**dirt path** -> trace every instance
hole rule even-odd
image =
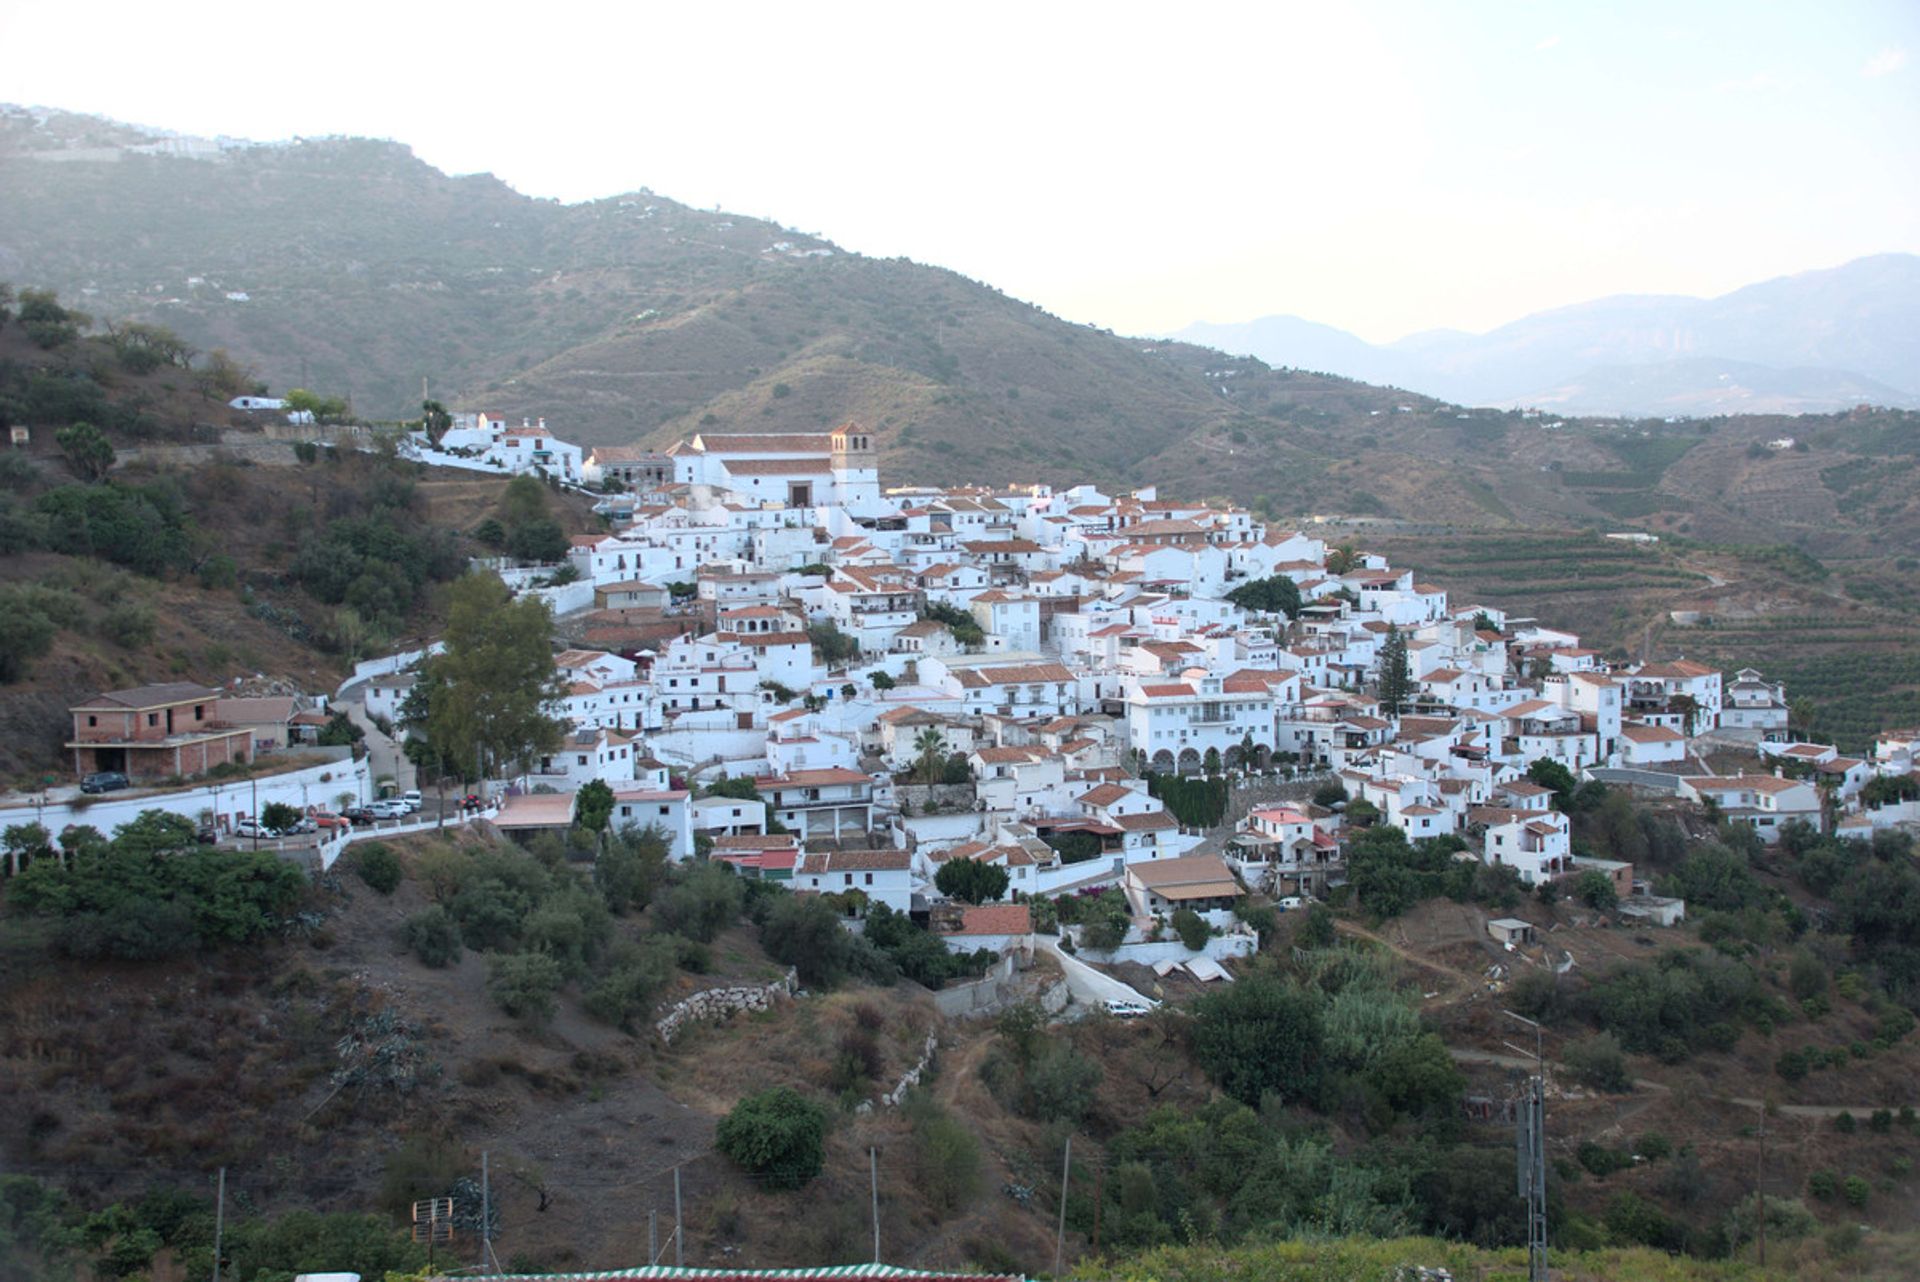
[[[1336,919],[1335,928],[1338,933],[1363,939],[1382,946],[1398,957],[1424,970],[1442,974],[1466,991],[1476,991],[1484,981],[1479,977],[1422,956],[1406,946],[1393,941],[1352,921]],[[1444,991],[1432,1000],[1445,1002],[1456,995]]]
[[[1780,1115],[1821,1119],[1832,1118],[1844,1112],[1860,1117],[1870,1116],[1877,1109],[1895,1107],[1883,1104],[1823,1105],[1777,1104],[1773,1107]],[[1483,1051],[1472,1048],[1449,1046],[1450,1057],[1459,1062],[1486,1064],[1523,1070],[1532,1070],[1535,1061],[1528,1057]],[[1758,1110],[1764,1107],[1763,1101],[1748,1097],[1733,1097],[1710,1095],[1703,1097],[1714,1102]],[[1648,1079],[1634,1079],[1633,1088],[1663,1095],[1672,1095],[1673,1087]],[[1563,1064],[1548,1060],[1547,1065],[1553,1072],[1565,1073],[1569,1071]]]

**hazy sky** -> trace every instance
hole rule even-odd
[[[1351,4],[837,4],[331,3],[320,5],[0,0],[0,100],[84,110],[187,132],[265,138],[347,132],[399,139],[450,172],[491,171],[526,193],[575,201],[645,186],[677,200],[773,218],[858,251],[950,266],[1073,319],[1138,333],[1288,311],[1382,340],[1429,327],[1485,329],[1530,311],[1614,292],[1718,293],[1760,279],[1920,243],[1920,2],[1901,0],[1520,3],[1516,0]]]

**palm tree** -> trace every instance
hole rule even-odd
[[[914,743],[917,752],[916,761],[916,770],[923,782],[930,784],[937,782],[943,771],[946,748],[941,730],[936,726],[928,726],[916,736]]]
[[[1336,575],[1342,575],[1352,570],[1360,558],[1351,543],[1339,545],[1326,555],[1326,568],[1329,573]]]

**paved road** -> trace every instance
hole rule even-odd
[[[1039,936],[1040,946],[1053,953],[1059,960],[1068,989],[1075,1001],[1089,1007],[1100,1007],[1110,999],[1142,1004],[1151,1007],[1159,1003],[1124,983],[1107,975],[1059,948],[1059,936]]]
[[[402,792],[416,788],[416,768],[393,739],[386,735],[367,715],[362,702],[336,702],[332,706],[344,712],[352,722],[363,730],[369,754],[370,771],[375,780],[384,777],[392,778],[396,791]]]

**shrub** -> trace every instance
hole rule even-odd
[[[130,603],[114,606],[101,618],[100,631],[104,637],[122,648],[137,649],[149,646],[155,636],[156,622],[153,611],[146,607]]]
[[[404,875],[399,858],[384,844],[375,842],[361,845],[354,850],[354,864],[357,875],[370,888],[383,895],[390,895],[398,886]]]
[[[1077,1125],[1091,1106],[1104,1077],[1100,1064],[1063,1044],[1056,1044],[1032,1063],[1025,1076],[1025,1113],[1035,1119]]]
[[[1671,1142],[1660,1132],[1648,1132],[1641,1135],[1636,1145],[1636,1150],[1640,1156],[1650,1161],[1662,1160],[1672,1153]]]
[[[1580,1165],[1593,1175],[1602,1177],[1631,1165],[1631,1157],[1623,1152],[1607,1148],[1591,1140],[1586,1140],[1579,1144],[1576,1155]]]
[[[1195,1005],[1191,1047],[1196,1062],[1226,1093],[1251,1106],[1259,1106],[1263,1096],[1273,1092],[1288,1100],[1313,1097],[1318,1091],[1322,1035],[1320,1006],[1317,998],[1270,972],[1252,974],[1221,991],[1204,995]]]
[[[656,918],[664,929],[701,942],[710,942],[739,916],[744,896],[739,878],[725,865],[709,864],[692,867],[658,899],[654,909]]]
[[[649,1012],[659,993],[673,975],[672,944],[659,936],[640,943],[622,941],[609,950],[606,973],[586,991],[583,1003],[589,1014],[605,1023],[633,1033],[637,1020]]]
[[[1562,1057],[1577,1080],[1595,1089],[1616,1093],[1631,1090],[1632,1082],[1624,1054],[1617,1040],[1610,1033],[1602,1032],[1567,1046]]]
[[[789,1087],[779,1087],[741,1099],[716,1128],[716,1149],[739,1166],[763,1178],[768,1188],[786,1189],[799,1188],[819,1173],[824,1161],[825,1110]]]
[[[1821,1169],[1811,1172],[1808,1177],[1808,1189],[1812,1196],[1823,1201],[1831,1201],[1839,1192],[1839,1179],[1835,1173],[1830,1170]]]
[[[521,952],[489,957],[488,993],[501,1009],[511,1016],[543,1021],[552,1018],[556,1005],[555,997],[562,981],[561,965],[552,957],[541,953]]]
[[[1870,1115],[1868,1123],[1869,1130],[1876,1134],[1886,1134],[1891,1131],[1893,1123],[1893,1115],[1889,1109],[1877,1109]]]
[[[459,924],[443,906],[433,905],[407,919],[403,927],[403,939],[407,946],[424,965],[435,968],[445,967],[458,961],[464,950]]]
[[[1835,1129],[1844,1134],[1853,1134],[1858,1126],[1856,1120],[1850,1112],[1843,1111],[1835,1115],[1834,1120]]]
[[[1871,1193],[1871,1186],[1867,1180],[1858,1176],[1848,1176],[1842,1186],[1842,1193],[1845,1200],[1851,1207],[1862,1208],[1868,1203]]]
[[[1208,924],[1197,912],[1185,907],[1176,910],[1172,920],[1173,928],[1185,947],[1194,952],[1204,949],[1211,934]]]
[[[970,1128],[920,1094],[908,1107],[912,1126],[912,1156],[915,1184],[937,1213],[948,1213],[974,1197],[980,1187],[980,1146]]]

